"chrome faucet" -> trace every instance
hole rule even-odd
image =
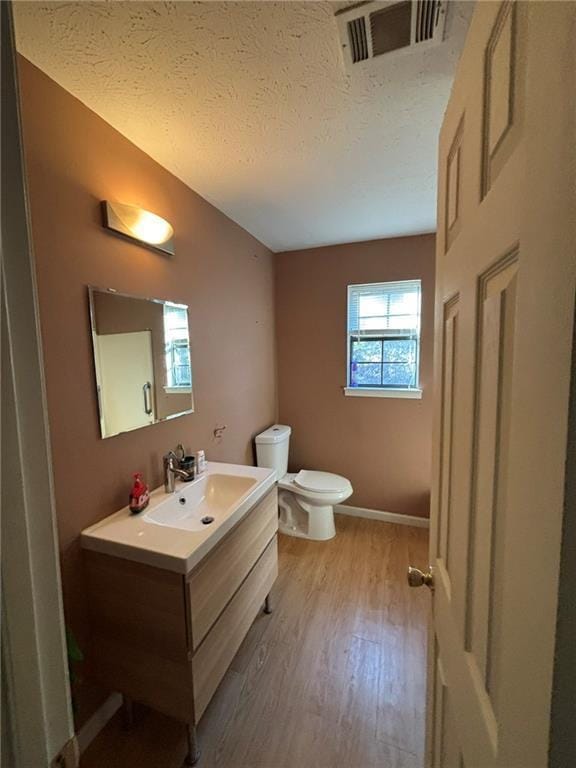
[[[191,476],[189,472],[178,467],[178,459],[176,455],[173,451],[169,451],[163,458],[164,478],[164,488],[166,493],[173,493],[175,489],[175,479],[178,477],[186,481],[190,480]]]

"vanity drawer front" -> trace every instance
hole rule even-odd
[[[188,582],[192,641],[192,648],[196,649],[199,645],[256,562],[277,531],[278,523],[277,490],[273,489],[237,526],[205,559],[191,575]]]
[[[278,574],[277,537],[275,535],[256,564],[221,616],[206,637],[192,659],[195,719],[197,723],[201,717],[262,606]]]

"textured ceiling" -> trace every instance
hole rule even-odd
[[[382,58],[376,67],[347,74],[342,66],[334,12],[346,2],[15,2],[17,45],[23,54],[132,141],[272,249],[278,250],[424,232],[435,229],[437,136],[471,12],[472,2],[454,2],[449,13],[445,43],[437,49]]]

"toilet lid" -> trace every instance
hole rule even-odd
[[[307,490],[319,492],[335,492],[344,491],[348,489],[350,485],[349,481],[343,477],[332,473],[317,471],[302,470],[294,477],[294,482],[300,487]]]

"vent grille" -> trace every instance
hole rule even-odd
[[[416,5],[416,18],[415,41],[417,43],[433,39],[436,26],[438,25],[441,3],[436,0],[417,0]]]
[[[377,56],[411,45],[411,25],[412,3],[408,0],[390,6],[370,14],[370,26],[373,56]]]
[[[335,12],[335,16],[342,53],[344,66],[349,71],[356,69],[364,71],[367,64],[388,59],[388,56],[397,55],[417,49],[423,50],[440,45],[443,41],[449,5],[447,0],[363,0],[349,7],[342,8]]]
[[[368,43],[365,18],[362,16],[348,22],[348,32],[350,47],[350,52],[353,63],[369,59]]]

